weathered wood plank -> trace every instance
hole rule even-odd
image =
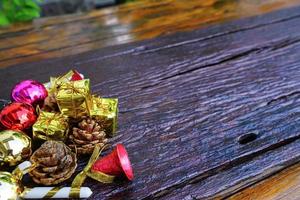
[[[299,199],[299,195],[300,195],[299,191],[300,179],[299,180],[300,173],[300,169],[299,164],[296,165],[284,170],[277,174],[255,185],[244,190],[237,194],[230,197],[229,199],[234,200],[243,199],[248,200],[252,199],[259,200],[275,200],[284,199],[295,200]],[[290,155],[286,155],[286,157],[290,157]]]
[[[300,0],[293,0],[287,1],[283,0],[255,1],[238,1],[234,0],[224,1],[220,0],[198,1],[191,1],[187,4],[186,2],[178,0],[159,1],[153,0],[148,0],[131,4],[125,6],[108,8],[85,15],[77,15],[70,17],[60,17],[38,20],[32,25],[26,25],[6,30],[0,30],[0,67],[3,67],[18,63],[40,60],[47,58],[58,57],[77,54],[102,47],[142,40],[180,31],[192,30],[201,26],[218,22],[222,22],[231,19],[242,18],[246,16],[250,16],[257,15],[293,5],[300,4]]]
[[[298,55],[300,48],[300,19],[298,15],[300,8],[295,8],[290,10],[213,27],[209,29],[175,35],[134,44],[104,49],[79,56],[20,65],[0,70],[0,83],[3,97],[8,98],[11,86],[20,79],[31,78],[45,82],[49,76],[59,74],[70,68],[75,67],[91,78],[94,91],[105,96],[120,97],[119,135],[112,142],[124,142],[130,153],[136,176],[134,183],[120,183],[105,186],[91,181],[86,182],[95,192],[93,199],[146,199],[160,197],[180,198],[192,195],[199,198],[229,195],[239,189],[245,187],[247,183],[237,185],[250,177],[253,182],[260,180],[273,167],[278,165],[285,167],[295,162],[299,158],[298,146],[291,142],[299,138],[299,120],[297,116],[299,112],[300,62]],[[238,138],[250,132],[258,132],[258,139],[243,145],[238,143]],[[213,189],[214,183],[221,178],[225,179],[228,171],[230,179],[217,189]],[[250,171],[238,171],[237,165],[244,166]],[[291,153],[295,154],[289,158],[277,160],[276,157],[281,158]],[[288,18],[281,20],[275,19],[287,14]],[[246,28],[232,31],[246,23]],[[233,175],[239,172],[240,176],[235,179]],[[276,150],[283,145],[284,151]],[[265,165],[265,160],[270,161],[270,165]],[[197,191],[208,191],[204,195]],[[257,164],[258,168],[250,167]],[[191,193],[186,193],[188,187]],[[200,188],[205,184],[207,188]]]
[[[207,172],[212,176],[205,179],[202,177],[195,177],[185,184],[185,186],[175,190],[172,187],[171,189],[163,192],[172,192],[168,195],[163,197],[163,199],[210,199],[214,197],[221,199],[246,187],[273,174],[286,167],[299,161],[300,152],[299,139],[300,139],[299,130],[297,130],[293,127],[299,126],[299,120],[297,120],[299,111],[296,107],[299,103],[300,94],[297,94],[288,96],[284,99],[276,101],[268,106],[259,108],[263,113],[259,111],[256,113],[257,117],[247,117],[248,119],[240,122],[239,126],[244,123],[253,128],[254,131],[258,131],[258,138],[252,142],[252,148],[255,141],[261,144],[259,145],[264,145],[266,140],[277,140],[277,131],[284,135],[288,132],[291,131],[295,133],[294,137],[289,137],[284,140],[278,140],[276,144],[270,146],[263,149],[262,152],[252,152],[244,157],[243,159],[238,161],[227,158],[230,165],[229,169],[225,168],[219,168],[212,172]],[[272,118],[278,120],[276,115],[287,114],[281,110],[289,110],[290,114],[286,115],[287,120],[283,122],[278,122],[276,126],[273,124],[270,128],[268,123]],[[290,110],[288,107],[292,104],[294,108]],[[261,124],[260,127],[252,127],[256,125]],[[231,138],[237,142],[238,139]],[[254,197],[249,194],[250,199]],[[258,190],[257,195],[261,195]],[[257,154],[262,154],[257,157],[256,158]],[[262,137],[268,137],[263,139]]]
[[[291,167],[291,170],[285,170],[274,177],[268,178],[271,175],[276,173],[290,165],[298,162],[300,158],[299,155],[300,144],[297,140],[284,146],[266,152],[255,158],[233,166],[231,169],[225,170],[213,175],[205,180],[194,179],[185,184],[185,186],[170,192],[160,199],[223,199],[244,200],[253,199],[257,200],[292,199],[299,199],[299,192],[295,190],[299,187],[299,168]],[[252,187],[250,187],[240,192],[238,191],[253,184],[260,180],[266,180]],[[237,192],[237,194],[230,197],[228,196]],[[284,196],[287,198],[279,198]]]

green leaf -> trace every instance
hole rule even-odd
[[[23,1],[21,0],[9,0],[12,1],[15,6],[20,6],[21,7],[23,3]]]
[[[15,10],[16,5],[15,5],[13,1],[7,0],[2,0],[2,8],[3,12],[5,12]]]
[[[9,20],[7,18],[2,11],[1,13],[0,11],[0,26],[5,26],[10,24]]]
[[[15,14],[15,20],[18,21],[29,21],[40,16],[40,15],[39,11],[32,9],[23,9],[21,10]]]
[[[14,17],[14,15],[16,12],[17,7],[14,1],[10,0],[2,0],[2,10],[4,14],[9,21],[13,21]]]
[[[25,21],[29,21],[40,16],[40,8],[38,4],[39,1],[40,3],[40,0],[0,0],[2,4],[2,7],[0,7],[1,10],[8,21],[12,22]]]
[[[32,8],[36,10],[40,11],[40,8],[38,4],[34,1],[25,1],[24,4],[26,8]]]

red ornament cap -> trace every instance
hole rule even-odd
[[[30,104],[15,102],[10,104],[9,104],[2,109],[0,113],[0,121],[3,126],[9,129],[18,130],[22,130],[26,129],[30,127],[34,124],[37,119],[36,112],[35,114],[35,110]]]

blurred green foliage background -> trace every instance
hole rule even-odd
[[[40,8],[38,4],[42,0],[1,0],[0,3],[0,26],[4,26],[9,24],[11,23],[18,22],[31,21],[31,20],[40,16]]]
[[[17,22],[23,22],[30,21],[36,18],[40,17],[41,9],[40,5],[43,0],[0,0],[0,26],[4,26]],[[119,4],[131,2],[136,0],[116,0],[111,2],[115,2],[115,4]]]

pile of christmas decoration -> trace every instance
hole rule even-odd
[[[89,187],[81,187],[87,176],[103,183],[112,183],[115,177],[123,176],[130,180],[133,180],[133,171],[126,150],[122,144],[117,144],[114,150],[104,157],[99,158],[102,150],[107,147],[108,139],[113,137],[116,131],[118,108],[118,100],[111,98],[102,98],[91,94],[90,81],[77,71],[73,70],[59,77],[51,77],[50,82],[43,84],[33,80],[25,80],[15,85],[11,93],[12,103],[7,104],[0,112],[0,121],[2,125],[0,136],[0,166],[17,166],[12,172],[0,171],[0,200],[23,198],[27,199],[34,198],[87,198],[93,193]],[[70,187],[52,187],[68,179],[74,174],[81,155],[90,155],[89,161],[84,169],[76,175]],[[27,172],[33,181],[43,187],[27,188],[22,185],[22,178]]]

